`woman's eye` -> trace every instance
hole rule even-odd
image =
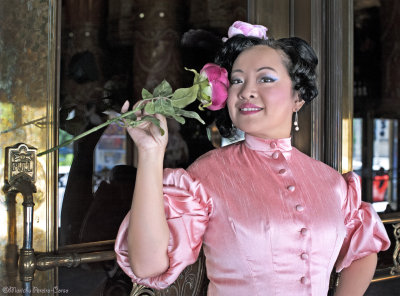
[[[232,80],[231,78],[231,84],[237,84],[242,83],[242,80],[237,78],[233,78]]]
[[[276,79],[271,77],[262,77],[260,80],[261,83],[268,83],[276,81]]]

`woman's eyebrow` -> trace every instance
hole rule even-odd
[[[234,71],[233,69],[231,73],[239,72],[242,73],[244,72],[240,69],[235,69]]]
[[[262,68],[257,69],[257,73],[258,72],[262,70],[266,70],[265,69],[271,70],[277,73],[277,72],[274,68],[266,66],[264,67],[260,67]]]
[[[265,67],[261,67],[256,70],[256,72],[258,72],[264,70],[270,70],[277,73],[277,72],[274,68],[267,66],[263,66]],[[240,69],[235,69],[230,73],[237,73],[235,72],[244,73],[244,71]]]

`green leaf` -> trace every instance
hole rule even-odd
[[[155,112],[161,114],[165,116],[171,116],[175,114],[175,110],[173,106],[172,105],[171,100],[166,99],[162,98],[163,99],[159,99],[154,102]]]
[[[181,124],[184,124],[185,123],[185,119],[182,117],[178,115],[173,115],[172,117],[178,122]]]
[[[145,106],[144,110],[149,114],[155,114],[155,105],[153,101],[149,101]]]
[[[153,97],[166,97],[172,94],[172,88],[170,84],[165,80],[164,80],[154,89],[153,93]]]
[[[137,120],[137,116],[136,115],[132,113],[132,114],[129,115],[125,117],[126,120],[129,121],[127,120],[132,121],[136,121]]]
[[[153,96],[149,91],[144,88],[142,90],[142,99],[151,99]]]
[[[160,120],[155,117],[151,116],[145,116],[140,120],[143,121],[147,121],[152,123],[158,127],[162,136],[166,133],[165,132],[161,127],[160,124]]]
[[[198,94],[199,86],[200,85],[193,85],[192,87],[186,88],[181,88],[176,90],[173,94],[172,99],[171,97],[173,107],[183,108],[196,100]]]
[[[192,118],[197,120],[203,124],[205,124],[205,123],[197,113],[193,111],[189,111],[181,109],[179,109],[175,108],[175,114],[178,115],[183,116],[188,118]]]

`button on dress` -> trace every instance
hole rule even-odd
[[[330,273],[335,265],[337,272],[349,266],[354,260],[389,248],[390,242],[384,227],[371,205],[361,201],[361,190],[358,176],[350,172],[343,176],[327,165],[311,158],[291,146],[291,139],[268,140],[246,135],[244,141],[211,151],[202,156],[187,169],[164,169],[164,193],[165,209],[170,231],[168,254],[170,261],[169,270],[158,276],[144,279],[136,277],[130,268],[127,249],[127,230],[129,223],[129,213],[122,223],[116,240],[115,249],[119,265],[135,282],[158,289],[162,289],[173,283],[183,269],[196,261],[202,245],[206,259],[207,276],[210,281],[208,289],[208,296],[277,295],[327,295]]]

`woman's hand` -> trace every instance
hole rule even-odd
[[[168,141],[168,130],[166,121],[165,117],[159,114],[149,115],[143,109],[135,114],[139,120],[143,116],[153,116],[157,118],[160,122],[160,127],[165,131],[164,135],[161,135],[159,127],[148,121],[142,123],[136,127],[127,127],[127,130],[130,136],[135,143],[138,148],[139,152],[142,151],[159,150],[163,152],[165,151]],[[121,113],[127,112],[129,108],[129,103],[127,100],[121,108]],[[140,101],[133,106],[133,109],[140,103]]]
[[[167,252],[170,233],[166,219],[163,196],[163,160],[168,138],[167,126],[165,117],[159,114],[151,115],[157,118],[160,122],[160,127],[166,132],[161,136],[160,128],[151,122],[144,122],[135,127],[127,127],[128,132],[138,148],[137,172],[134,192],[130,214],[128,237],[128,251],[130,264],[133,271],[136,276],[144,278],[158,275],[166,271],[169,265],[169,259]],[[143,109],[135,114],[139,120],[144,116],[149,116]],[[126,113],[129,108],[129,103],[127,100],[121,109],[121,113]],[[134,108],[139,104],[144,102],[139,102],[132,107]]]

